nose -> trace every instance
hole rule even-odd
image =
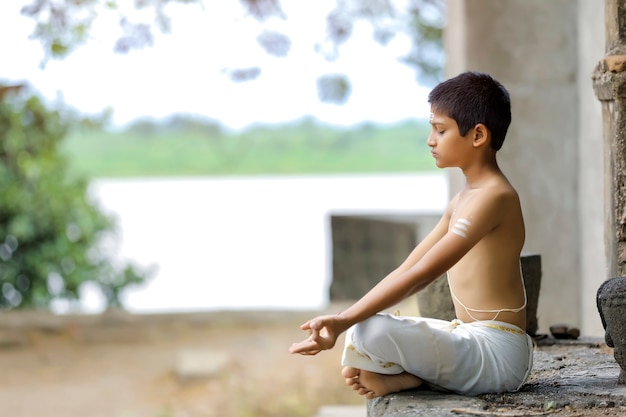
[[[427,145],[430,147],[435,147],[436,145],[436,141],[432,132],[431,132],[428,137],[427,140]]]

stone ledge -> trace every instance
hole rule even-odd
[[[392,394],[368,401],[368,416],[373,417],[427,416],[458,416],[453,410],[472,408],[480,409],[484,408],[485,402],[477,398],[451,394],[447,394],[431,391],[423,391],[405,392]]]
[[[392,394],[368,401],[368,417],[428,416],[433,417],[496,415],[500,412],[504,415],[551,415],[545,411],[578,410],[595,408],[618,409],[626,415],[626,386],[616,384],[620,369],[613,357],[612,351],[601,340],[586,338],[574,341],[560,341],[550,338],[539,342],[535,350],[533,372],[524,387],[518,393],[488,394],[475,397],[425,390],[418,390]]]

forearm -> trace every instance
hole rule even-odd
[[[347,328],[379,312],[389,308],[397,304],[415,293],[422,288],[419,284],[417,286],[415,280],[414,271],[402,271],[396,270],[391,273],[382,280],[367,293],[347,309],[340,313],[340,317],[346,322]]]

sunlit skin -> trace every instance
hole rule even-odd
[[[444,273],[448,272],[451,287],[459,299],[472,310],[471,314],[454,299],[456,317],[464,322],[494,319],[494,313],[479,313],[474,310],[490,310],[519,307],[525,303],[519,261],[525,237],[523,219],[518,195],[499,168],[496,159],[496,151],[490,147],[491,133],[485,125],[479,123],[462,136],[455,120],[434,109],[431,121],[431,131],[427,141],[438,168],[461,168],[467,182],[462,190],[452,198],[441,219],[432,231],[409,255],[401,265],[384,278],[363,297],[340,314],[318,316],[304,323],[300,328],[310,333],[306,339],[291,346],[289,352],[310,356],[334,347],[338,337],[351,326],[379,312],[390,308],[421,290]],[[348,386],[368,399],[421,386],[422,382],[419,376],[406,373],[386,375],[345,366],[342,372]],[[505,311],[497,315],[497,319],[525,330],[526,310],[522,309],[516,312]]]

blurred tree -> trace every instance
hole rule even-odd
[[[38,97],[29,95],[24,86],[0,86],[0,234],[0,309],[23,308],[28,307],[47,308],[54,299],[78,299],[80,285],[90,281],[100,287],[109,306],[120,306],[119,292],[129,285],[142,282],[147,275],[131,264],[115,265],[101,251],[102,240],[113,231],[113,222],[88,199],[86,179],[72,176],[68,172],[66,159],[60,154],[59,144],[66,134],[71,116],[47,110]]]
[[[443,63],[442,35],[444,23],[444,0],[336,0],[335,5],[321,25],[325,24],[327,38],[319,41],[315,49],[324,59],[332,61],[338,58],[340,45],[350,40],[356,22],[365,21],[372,25],[374,40],[384,45],[400,34],[407,35],[412,40],[410,49],[401,60],[415,69],[417,81],[425,85],[431,85],[441,80]],[[119,11],[119,21],[122,34],[113,47],[116,52],[126,53],[131,50],[154,45],[154,29],[168,34],[171,30],[172,24],[165,7],[170,3],[187,4],[202,4],[204,0],[134,0],[135,9],[153,12],[151,22],[139,21],[120,10],[121,0],[32,0],[30,4],[22,8],[22,13],[36,21],[32,36],[40,41],[46,54],[44,62],[51,58],[63,58],[88,40],[91,26],[99,11],[105,9]],[[346,102],[351,90],[349,76],[341,73],[323,74],[317,84],[320,100],[340,104]],[[275,19],[288,19],[280,0],[239,0],[244,14],[262,23],[269,23]],[[254,41],[269,54],[279,57],[288,57],[291,46],[289,35],[273,29],[263,28]],[[229,75],[232,80],[240,82],[254,80],[260,75],[261,69],[256,67],[230,69]]]

